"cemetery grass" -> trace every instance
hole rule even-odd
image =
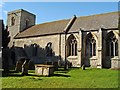
[[[57,71],[55,71],[53,76],[46,77],[44,76],[39,76],[35,75],[34,70],[29,70],[29,76],[21,76],[21,73],[13,73],[10,75],[3,77],[2,78],[2,88],[118,88],[118,70],[104,69],[100,69],[86,68],[86,70],[82,70],[81,68],[72,68],[67,71],[64,71],[63,68],[62,68]]]

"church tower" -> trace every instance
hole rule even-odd
[[[7,20],[7,24],[10,35],[10,40],[9,47],[11,47],[14,41],[15,40],[13,40],[16,35],[21,32],[34,25],[35,25],[35,20],[36,16],[33,14],[29,12],[22,9],[18,9],[20,10],[16,10],[14,11],[8,12]]]

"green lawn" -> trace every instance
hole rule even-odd
[[[2,88],[118,88],[118,70],[102,69],[94,69],[88,68],[85,70],[80,69],[82,68],[73,68],[75,69],[71,69],[68,71],[63,71],[63,69],[60,70],[55,72],[54,76],[47,77],[37,76],[34,73],[34,71],[29,71],[30,76],[21,76],[21,73],[15,73],[12,75],[6,77],[2,77]]]

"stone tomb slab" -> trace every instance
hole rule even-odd
[[[50,76],[54,74],[54,66],[52,65],[48,65],[40,64],[36,64],[35,67],[35,74],[45,76]]]

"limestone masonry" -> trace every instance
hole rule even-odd
[[[80,67],[84,64],[86,67],[105,68],[120,68],[120,39],[119,33],[118,26],[119,19],[118,12],[113,12],[95,15],[80,17],[76,17],[75,15],[70,19],[48,22],[36,25],[35,22],[36,16],[33,14],[29,12],[22,9],[18,10],[17,10],[9,12],[8,15],[7,23],[8,29],[10,33],[11,40],[9,44],[10,49],[11,47],[10,55],[9,64],[12,65],[18,61],[20,57],[25,56],[30,59],[30,61],[34,64],[40,64],[49,62],[58,64],[58,66],[64,66],[66,60],[69,66],[74,67]]]

